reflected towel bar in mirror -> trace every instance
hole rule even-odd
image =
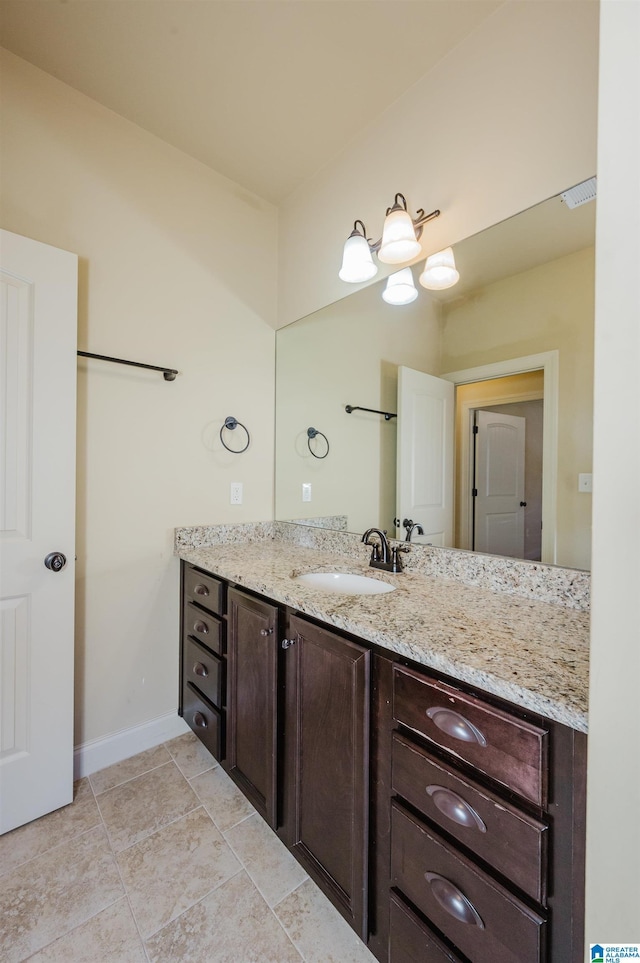
[[[392,419],[397,417],[397,414],[359,406],[345,405],[345,411],[350,414],[354,411],[365,411],[369,412],[383,415],[385,420],[388,421]]]

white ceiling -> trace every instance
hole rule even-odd
[[[4,47],[266,199],[277,204],[339,154],[359,130],[367,126],[502,4],[502,0],[1,0],[0,35]]]

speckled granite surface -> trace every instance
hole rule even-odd
[[[341,629],[578,730],[587,732],[588,654],[588,614],[574,608],[539,601],[450,578],[409,571],[394,576],[368,567],[368,550],[359,558],[298,545],[265,533],[252,541],[230,541],[210,547],[190,547],[177,539],[176,554],[199,567]],[[295,575],[314,571],[346,571],[381,579],[395,586],[395,591],[377,596],[344,596],[311,589],[295,581]]]
[[[410,553],[402,556],[406,571],[450,579],[500,592],[520,595],[524,598],[566,606],[587,612],[590,607],[590,572],[464,551],[412,544]],[[354,560],[367,561],[371,550],[363,546],[359,535],[343,531],[326,530],[301,523],[269,522],[200,526],[175,529],[175,547],[177,555],[182,549],[236,543],[246,541],[252,542],[275,538],[286,543],[342,555]]]

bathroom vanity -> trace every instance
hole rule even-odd
[[[381,577],[395,588],[387,595],[347,597],[310,589],[295,581],[296,573],[332,569],[375,575],[364,563],[267,540],[256,543],[180,549],[182,597],[181,711],[184,718],[381,962],[444,961],[459,963],[579,963],[583,954],[584,802],[586,759],[586,614],[581,611],[414,573]]]

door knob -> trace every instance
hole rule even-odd
[[[45,557],[44,562],[45,567],[54,572],[59,572],[66,566],[66,557],[63,553],[57,552],[51,552]]]

